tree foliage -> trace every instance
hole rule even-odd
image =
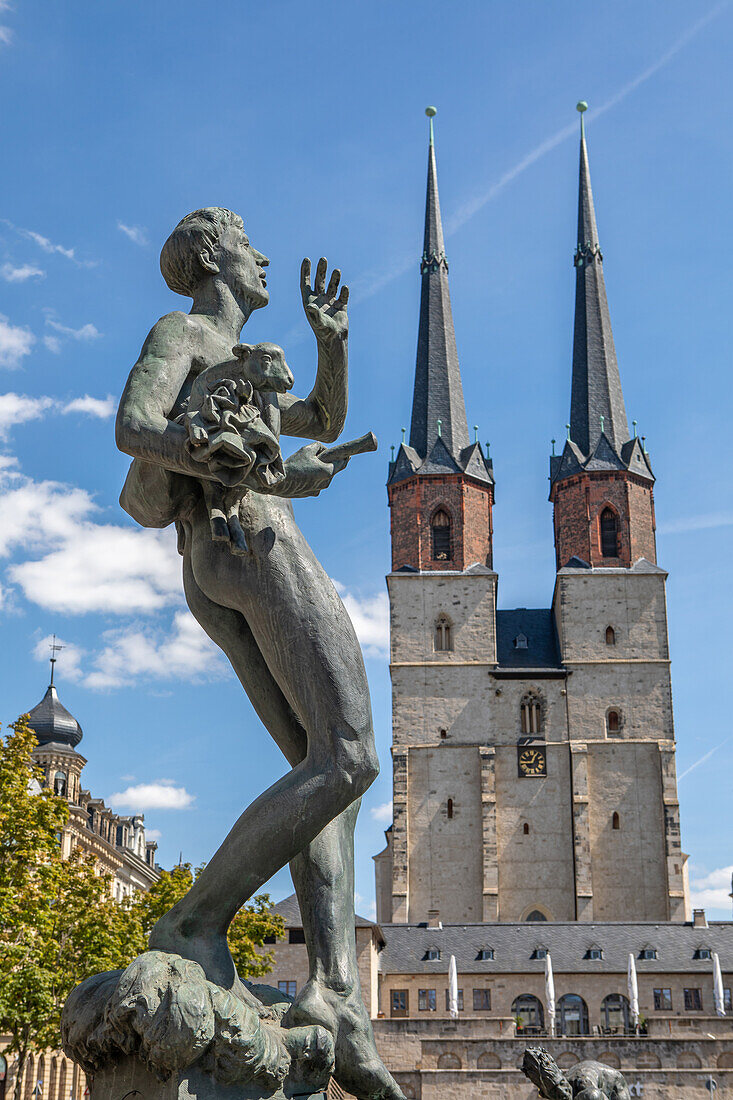
[[[38,742],[23,716],[0,741],[0,1034],[11,1036],[6,1054],[17,1053],[15,1098],[19,1100],[21,1076],[29,1053],[59,1047],[60,1012],[67,996],[78,983],[91,974],[122,968],[147,949],[148,935],[156,921],[185,895],[202,868],[183,864],[163,873],[150,891],[119,903],[111,895],[111,876],[97,873],[94,858],[75,850],[67,861],[62,858],[61,837],[70,815],[67,802],[41,786],[44,772],[34,764],[32,753]],[[283,934],[283,920],[272,911],[268,895],[259,895],[236,915],[229,932],[230,947],[241,977],[255,977],[269,972],[274,961],[271,953],[262,951],[266,938]]]

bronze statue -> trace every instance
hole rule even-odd
[[[630,1092],[623,1076],[613,1068],[593,1060],[580,1061],[565,1072],[560,1069],[554,1059],[544,1047],[525,1049],[521,1071],[536,1085],[540,1096],[546,1100],[630,1100]]]

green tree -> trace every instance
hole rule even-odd
[[[237,913],[229,929],[228,937],[230,949],[240,977],[253,978],[266,974],[272,969],[274,957],[272,952],[262,951],[267,939],[283,935],[284,921],[274,910],[268,894],[262,894],[257,896]],[[146,942],[154,923],[188,892],[195,879],[203,869],[203,865],[194,870],[190,863],[182,863],[168,871],[163,871],[159,881],[145,894],[138,895],[133,902],[133,908],[138,912]]]

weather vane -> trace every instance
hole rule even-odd
[[[54,684],[54,667],[57,660],[55,654],[65,648],[65,646],[57,643],[56,640],[56,636],[54,633],[53,637],[53,641],[50,645],[51,655],[50,661],[51,667],[51,676],[50,683],[52,687]]]

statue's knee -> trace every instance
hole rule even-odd
[[[333,755],[334,771],[339,789],[347,805],[365,793],[379,774],[379,764],[372,737],[366,739],[340,736],[336,738]]]

